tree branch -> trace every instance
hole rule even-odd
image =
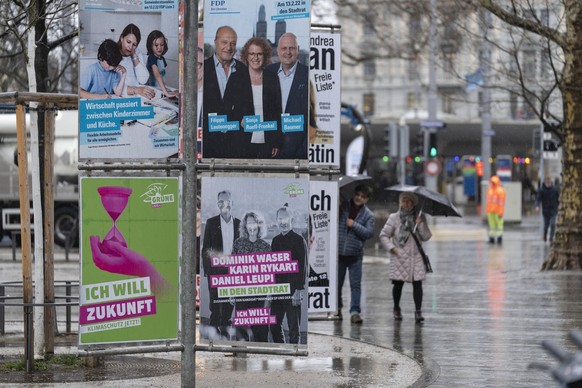
[[[78,36],[79,32],[80,31],[76,30],[75,31],[58,39],[48,43],[48,49],[51,50],[72,39]]]
[[[503,21],[511,25],[536,34],[554,42],[563,49],[568,46],[564,35],[551,27],[545,26],[541,23],[527,19],[518,15],[518,11],[515,7],[515,3],[512,12],[507,11],[492,0],[478,0],[481,5],[482,6]]]

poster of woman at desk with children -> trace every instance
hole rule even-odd
[[[179,127],[180,113],[178,21],[178,0],[148,0],[136,5],[120,0],[80,0],[80,32],[81,52],[79,85],[80,91],[79,118],[79,156],[81,160],[140,159],[152,159],[178,157],[180,138]]]

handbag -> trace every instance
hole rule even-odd
[[[410,232],[418,248],[419,252],[422,256],[425,267],[427,273],[431,273],[433,272],[432,267],[430,263],[429,258],[424,251],[420,242],[418,238],[414,232]]]

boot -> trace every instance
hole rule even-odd
[[[403,319],[402,315],[401,310],[399,307],[395,307],[393,311],[394,317],[395,320],[399,321]]]
[[[493,237],[489,237],[489,244],[494,244],[495,242],[494,238]]]
[[[416,310],[415,313],[415,319],[417,323],[420,323],[424,321],[424,316],[423,318],[421,310]]]
[[[498,245],[502,245],[502,236],[499,236],[497,239],[497,243]]]
[[[547,232],[548,231],[544,232],[543,237],[543,241],[546,242],[547,240]]]

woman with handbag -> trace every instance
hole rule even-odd
[[[427,224],[425,216],[417,213],[416,208],[418,201],[418,197],[412,193],[405,192],[399,195],[399,210],[389,216],[379,235],[380,241],[392,257],[391,264],[390,278],[393,284],[394,319],[398,321],[402,320],[402,314],[400,306],[400,301],[405,281],[413,284],[413,297],[415,305],[415,319],[417,323],[423,322],[424,318],[421,312],[423,295],[422,281],[426,279],[427,272],[433,272],[420,242],[429,240],[432,234]]]

